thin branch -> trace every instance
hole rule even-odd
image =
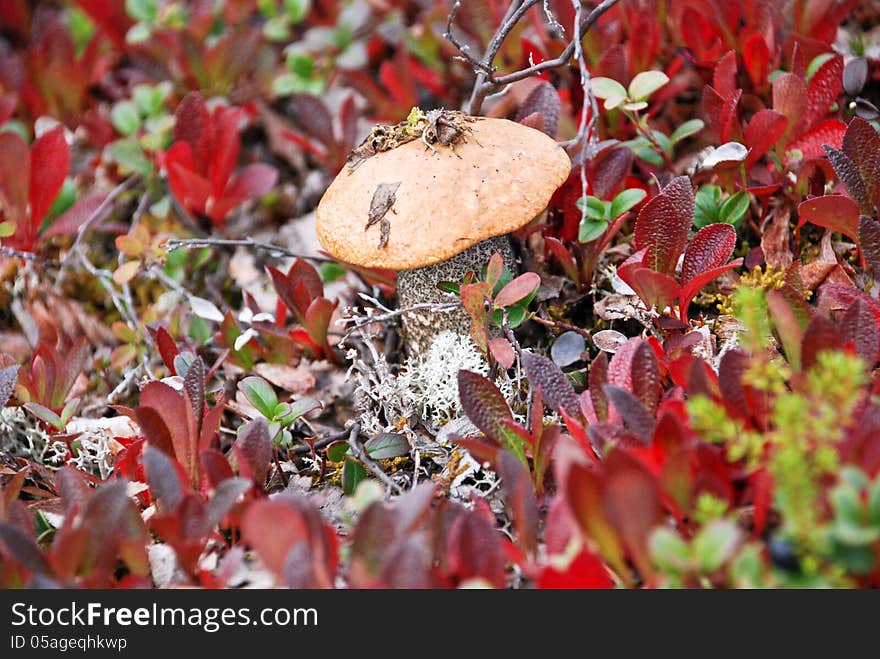
[[[462,307],[459,299],[444,303],[419,303],[406,307],[393,310],[383,305],[376,299],[361,292],[359,296],[375,305],[382,313],[374,315],[354,316],[345,317],[335,321],[339,325],[349,325],[340,342],[344,341],[357,330],[374,323],[387,323],[405,314],[417,311],[426,310],[436,313],[443,313]]]
[[[252,238],[236,239],[203,238],[191,239],[181,239],[171,238],[164,243],[170,252],[182,248],[189,249],[207,247],[236,247],[241,246],[269,252],[277,256],[293,258],[299,258],[319,262],[331,262],[335,260],[325,257],[299,254],[281,246],[256,240]]]
[[[509,9],[507,15],[493,37],[480,64],[480,70],[468,106],[468,114],[479,114],[484,98],[495,89],[567,64],[586,33],[590,30],[599,18],[619,2],[619,0],[603,0],[580,22],[572,38],[560,56],[534,64],[524,69],[499,76],[494,74],[494,60],[504,41],[529,9],[543,0],[527,0],[521,3],[513,3]]]
[[[22,259],[28,261],[41,265],[58,266],[61,262],[54,259],[47,259],[38,255],[35,253],[18,250],[7,246],[0,245],[0,256]]]

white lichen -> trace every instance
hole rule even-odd
[[[373,364],[367,364],[355,349],[350,351],[347,356],[353,362],[348,374],[357,378],[355,393],[363,431],[368,434],[400,430],[400,422],[420,421],[428,431],[435,435],[448,423],[463,417],[458,388],[458,374],[461,369],[485,375],[489,372],[488,364],[469,337],[447,330],[437,336],[426,353],[408,357],[397,374],[393,373],[385,358],[371,348]],[[507,400],[512,400],[513,384],[505,374],[495,382]]]

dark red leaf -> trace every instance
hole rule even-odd
[[[847,310],[842,320],[840,328],[841,335],[844,342],[852,342],[858,355],[865,361],[868,370],[872,370],[877,360],[880,349],[880,326],[868,306],[860,299],[856,299]]]
[[[824,316],[816,314],[809,322],[803,334],[801,350],[802,358],[802,367],[806,372],[816,364],[818,353],[824,350],[836,350],[842,346],[841,334],[837,326]]]
[[[528,554],[535,557],[538,547],[538,514],[534,491],[528,469],[514,455],[507,451],[500,451],[497,461],[497,467],[502,480],[505,501],[511,510],[519,546]]]
[[[592,187],[592,194],[601,199],[611,199],[616,192],[622,187],[631,170],[634,158],[632,150],[626,147],[614,146],[599,152],[593,160],[588,163],[588,174]]]
[[[200,93],[196,92],[191,92],[184,97],[178,105],[175,114],[174,139],[176,143],[182,142],[187,144],[191,151],[191,163],[190,169],[194,169],[203,175],[207,173],[211,156],[210,152],[212,145],[212,131],[210,114]]]
[[[691,240],[685,251],[681,273],[681,279],[682,285],[686,285],[697,276],[707,271],[726,264],[733,252],[736,242],[736,231],[732,225],[721,223],[707,225],[699,230]]]
[[[631,372],[632,392],[652,415],[656,413],[662,388],[661,375],[658,361],[654,350],[647,342],[643,342],[636,348],[631,364]]]
[[[458,375],[458,382],[459,398],[464,412],[471,422],[498,445],[504,445],[504,431],[503,420],[513,420],[512,415],[505,399],[494,383],[487,378],[477,373],[461,370]]]
[[[317,140],[326,147],[332,147],[336,141],[333,128],[333,119],[325,104],[318,98],[309,94],[298,93],[293,95],[289,98],[288,105],[293,124],[299,128],[309,136]]]
[[[564,408],[572,417],[578,417],[580,408],[579,402],[571,383],[559,367],[551,360],[545,357],[528,351],[523,351],[522,356],[524,371],[531,385],[535,387],[540,386],[546,403],[550,408],[559,411]]]
[[[527,117],[534,114],[540,115],[542,122],[541,130],[554,139],[558,129],[561,109],[561,105],[558,92],[549,82],[543,81],[534,87],[525,99],[516,116],[516,120],[521,122]]]
[[[0,132],[0,198],[7,209],[7,219],[20,223],[25,221],[26,217],[31,174],[31,153],[26,143],[17,133],[10,131]]]
[[[17,562],[33,574],[47,576],[53,573],[42,552],[35,542],[16,526],[0,521],[0,542]]]
[[[239,430],[233,449],[238,465],[239,472],[241,476],[254,482],[258,487],[262,487],[265,482],[274,453],[272,441],[269,435],[268,426],[264,418],[258,417],[248,423]]]
[[[773,98],[773,109],[785,116],[788,120],[788,125],[779,144],[779,148],[784,148],[796,134],[796,130],[800,127],[802,118],[807,107],[807,88],[802,78],[792,73],[784,73],[775,79],[772,86]]]
[[[864,214],[873,215],[873,207],[880,207],[880,136],[870,123],[858,117],[854,117],[847,128],[842,141],[840,147],[852,160],[856,165],[866,188],[868,208]]]
[[[448,534],[446,545],[446,553],[450,575],[454,576],[459,583],[472,579],[483,579],[497,589],[505,585],[505,568],[507,561],[498,532],[494,529],[494,524],[483,517],[469,512],[462,512],[454,522]]]
[[[880,221],[870,217],[865,216],[861,216],[859,220],[858,243],[863,252],[866,260],[870,265],[878,276],[880,276]]]
[[[156,448],[148,446],[143,453],[142,461],[151,493],[158,503],[158,509],[161,514],[173,514],[183,498],[183,486],[185,479],[178,464],[164,452]]]
[[[867,186],[868,182],[864,179],[855,161],[847,152],[825,145],[824,151],[837,176],[846,187],[850,195],[857,203],[862,212],[872,214],[872,203]]]
[[[649,309],[656,308],[659,312],[671,305],[680,295],[681,290],[678,284],[672,276],[648,268],[638,264],[631,264],[618,267],[618,274],[623,281],[635,291]]]
[[[693,190],[690,181],[687,177],[682,176],[674,179],[656,196],[647,203],[638,214],[635,229],[635,246],[637,250],[647,249],[642,264],[653,270],[670,276],[674,275],[678,259],[686,245],[688,232],[693,221],[694,203]]]
[[[653,415],[644,407],[639,399],[627,390],[611,385],[606,385],[604,389],[608,399],[622,419],[626,427],[644,443],[648,445],[654,432],[655,422]]]
[[[603,350],[597,356],[591,363],[588,379],[588,384],[589,396],[593,406],[594,411],[599,421],[606,421],[608,413],[608,402],[604,390],[604,386],[608,381],[608,370],[609,366],[606,354]]]
[[[73,206],[52,222],[42,235],[45,238],[56,236],[70,236],[75,235],[84,222],[90,219],[106,198],[105,194],[97,193],[79,199]]]

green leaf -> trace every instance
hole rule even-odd
[[[704,572],[709,573],[721,568],[724,564],[734,556],[741,539],[742,533],[740,529],[734,522],[727,520],[714,520],[704,527],[693,540],[693,550],[695,558]]]
[[[338,441],[329,445],[326,450],[327,457],[332,462],[336,463],[341,462],[348,452],[350,448],[347,442],[343,441]]]
[[[126,0],[125,5],[127,13],[138,22],[142,22],[149,25],[153,24],[157,21],[159,14],[159,7],[158,0]]]
[[[608,228],[608,224],[604,219],[598,220],[586,218],[581,221],[579,228],[578,240],[582,243],[590,242],[602,236]]]
[[[366,469],[356,460],[350,456],[346,456],[342,472],[342,488],[346,495],[352,495],[360,482],[366,479],[368,475]]]
[[[750,196],[747,191],[742,190],[728,197],[721,205],[718,211],[718,216],[720,221],[734,225],[738,225],[742,220],[748,210],[750,202]]]
[[[653,531],[649,540],[649,551],[653,561],[665,572],[680,573],[687,571],[690,563],[690,549],[687,543],[673,530],[665,527],[661,527]]]
[[[604,106],[608,110],[614,109],[626,100],[627,96],[626,89],[618,82],[606,77],[596,77],[591,79],[591,87],[595,97],[605,100]]]
[[[156,85],[140,84],[135,86],[132,91],[132,99],[143,117],[154,117],[160,113],[171,90],[170,84],[161,83]]]
[[[8,237],[14,234],[16,229],[16,223],[11,221],[7,221],[3,222],[0,222],[0,239]]]
[[[263,29],[263,33],[266,38],[271,41],[284,41],[290,38],[290,18],[286,15],[282,14],[268,19],[264,24]]]
[[[342,265],[336,262],[323,262],[319,267],[319,273],[323,282],[328,283],[338,280],[345,276],[346,270]]]
[[[113,107],[110,114],[112,123],[115,129],[122,135],[127,137],[136,133],[140,127],[141,123],[141,119],[136,104],[132,101],[127,100],[116,103]]]
[[[404,435],[397,433],[381,433],[364,442],[364,448],[368,456],[374,459],[386,459],[409,455],[410,447],[409,443]]]
[[[265,418],[270,420],[274,419],[274,413],[278,403],[277,396],[272,386],[260,376],[249,376],[240,381],[238,387],[247,399]]]
[[[638,102],[633,102],[625,103],[622,107],[626,110],[631,112],[635,112],[640,111],[648,107],[648,103],[644,101],[640,101]]]
[[[40,420],[52,427],[60,431],[64,429],[64,425],[60,417],[54,412],[41,404],[29,402],[24,404],[24,408]]]
[[[806,70],[806,78],[808,82],[822,66],[828,61],[836,57],[835,53],[831,52],[823,53],[815,57],[809,64]]]
[[[639,137],[623,143],[623,145],[630,149],[636,157],[645,162],[660,167],[664,165],[663,157],[657,153],[647,140],[643,137]]]
[[[508,310],[508,322],[511,329],[514,329],[520,326],[524,321],[528,313],[527,309],[523,307],[517,306]]]
[[[677,127],[669,137],[672,144],[676,144],[676,143],[702,131],[705,126],[704,122],[699,119],[693,119],[683,123]]]
[[[132,136],[127,138],[114,141],[107,148],[109,155],[125,170],[141,174],[145,177],[149,177],[153,171],[153,163],[146,157],[140,144],[136,137]]]
[[[610,204],[596,197],[588,195],[580,198],[576,201],[576,206],[581,210],[586,209],[586,216],[590,219],[599,220],[608,219],[608,215]]]
[[[284,8],[287,15],[294,24],[298,23],[304,19],[311,8],[311,4],[310,0],[284,0]]]
[[[656,91],[668,83],[669,79],[667,75],[660,71],[647,71],[638,73],[632,80],[628,89],[628,96],[631,101],[644,101],[652,95]]]
[[[67,402],[61,412],[60,416],[61,428],[65,427],[75,412],[80,402],[80,398],[76,397]]]
[[[695,198],[694,223],[696,227],[701,228],[709,224],[718,222],[719,205],[722,193],[721,187],[714,185],[704,185],[698,189]]]
[[[41,229],[48,227],[54,219],[58,217],[76,203],[77,195],[76,183],[70,178],[66,178],[63,183],[61,190],[56,198],[55,198],[47,212],[45,220]]]
[[[616,195],[611,204],[609,217],[612,221],[630,210],[641,202],[647,195],[645,190],[638,188],[631,188],[622,191]]]
[[[869,519],[872,524],[876,526],[880,526],[880,478],[876,478],[869,491],[868,496],[867,503]]]

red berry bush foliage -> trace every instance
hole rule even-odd
[[[0,587],[143,588],[273,586],[296,588],[628,588],[877,587],[880,583],[880,70],[876,6],[851,0],[640,0],[499,2],[490,0],[161,3],[150,0],[0,2]],[[517,264],[496,254],[458,280],[439,283],[447,299],[419,312],[459,314],[467,329],[437,338],[428,352],[408,353],[395,272],[335,262],[316,242],[314,210],[333,177],[394,143],[387,135],[414,139],[440,108],[520,122],[553,138],[571,156],[572,171],[540,215],[513,235]]]

